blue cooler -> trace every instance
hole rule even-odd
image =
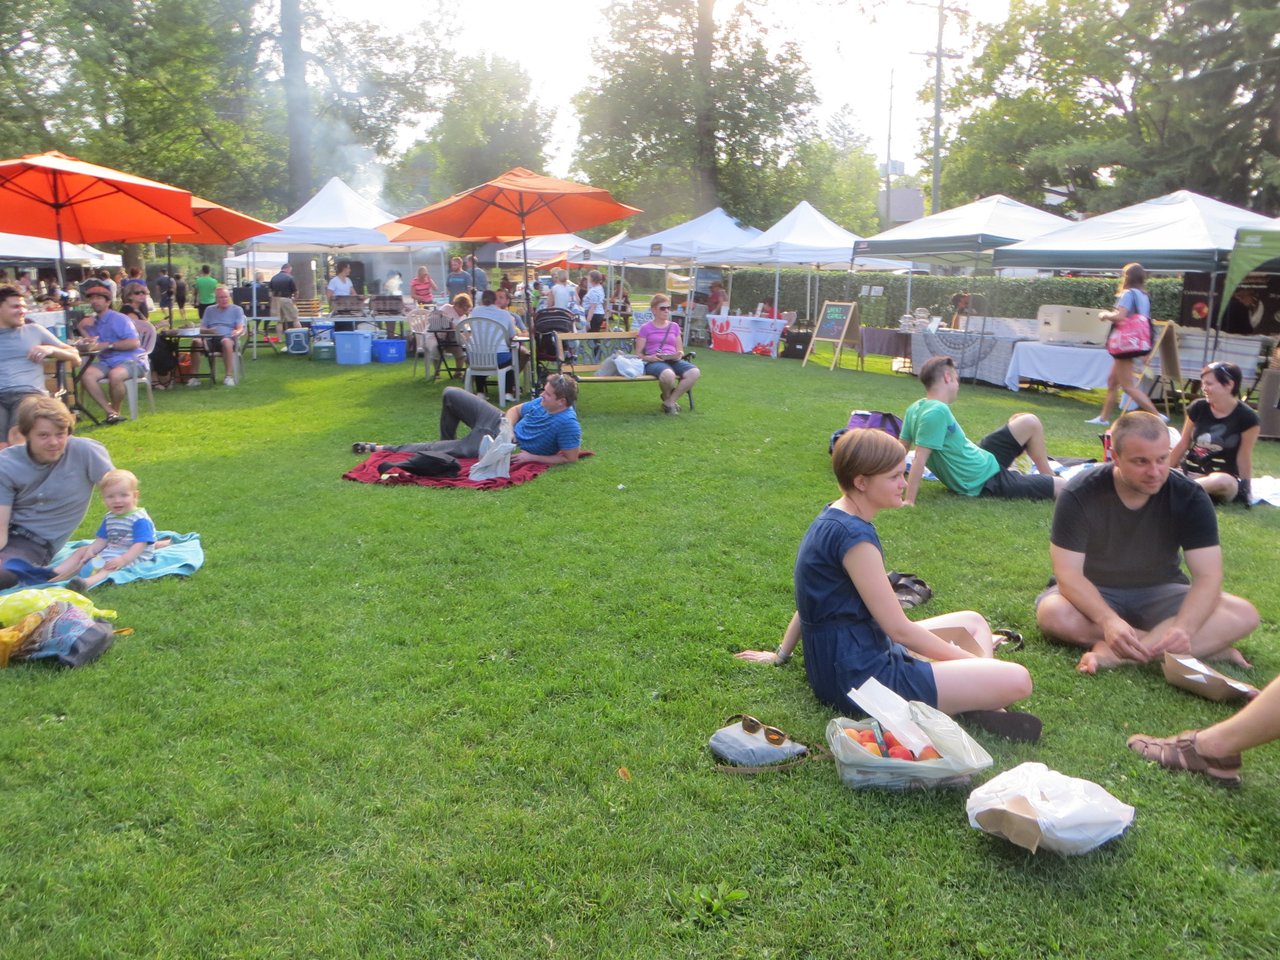
[[[313,341],[332,340],[335,328],[333,322],[317,322],[311,322],[310,327]]]
[[[305,328],[292,328],[285,330],[285,352],[294,355],[306,355],[310,352],[309,333]]]
[[[372,357],[372,334],[367,331],[337,331],[334,335],[334,341],[336,349],[336,360],[339,365],[362,365],[371,363]]]

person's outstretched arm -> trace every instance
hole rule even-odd
[[[782,641],[776,651],[745,650],[735,654],[735,658],[755,662],[771,663],[777,665],[784,664],[790,660],[801,639],[801,629],[798,611],[795,612],[784,632]]]

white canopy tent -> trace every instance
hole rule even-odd
[[[858,242],[855,249],[855,254],[952,266],[969,266],[978,263],[990,263],[992,250],[1065,228],[1071,221],[1001,195],[994,195],[965,205],[936,213],[899,226]]]
[[[588,240],[571,233],[535,236],[528,238],[528,262],[532,265],[572,251],[590,249],[592,245]],[[496,261],[499,265],[510,264],[523,264],[525,260],[523,244],[518,242],[497,251]]]
[[[248,239],[244,244],[245,268],[255,270],[264,253],[307,253],[349,255],[365,253],[404,254],[407,259],[405,277],[414,276],[414,256],[426,252],[439,257],[441,285],[446,274],[446,244],[437,242],[392,242],[377,227],[394,221],[395,217],[362,197],[340,179],[334,176],[307,203],[277,224],[280,231]],[[224,267],[242,268],[235,257],[224,261]]]
[[[996,250],[995,266],[1028,266],[1067,269],[1118,269],[1128,262],[1140,262],[1148,271],[1197,271],[1210,273],[1224,271],[1236,240],[1236,230],[1273,225],[1269,218],[1189,191],[1179,191],[1085,220]]]
[[[736,249],[761,233],[755,228],[741,226],[718,206],[711,211],[687,222],[647,236],[626,240],[595,252],[600,258],[621,264],[664,266],[676,264],[715,263],[710,252]]]
[[[55,262],[59,259],[57,240],[9,233],[0,233],[0,259],[23,262]],[[91,246],[65,242],[63,249],[63,262],[95,267],[120,267],[123,261],[119,255],[109,254]]]
[[[854,257],[854,246],[861,238],[830,220],[807,201],[802,201],[772,227],[733,250],[708,252],[707,257],[713,261],[733,266],[773,266],[775,270],[774,303],[779,302],[780,270],[783,265],[808,266],[814,270],[897,269],[902,265],[898,261]]]

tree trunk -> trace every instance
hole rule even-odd
[[[302,206],[312,196],[311,125],[310,99],[306,83],[306,63],[302,45],[300,0],[281,0],[280,41],[283,66],[289,142],[288,164],[290,213]],[[288,258],[294,266],[294,274],[300,298],[309,299],[315,297],[315,281],[310,269],[310,255],[294,254]]]
[[[694,175],[694,190],[698,205],[697,212],[703,212],[719,205],[719,187],[716,159],[717,125],[715,115],[715,101],[712,82],[712,61],[715,38],[714,8],[715,0],[698,0],[698,14],[693,51],[693,62],[696,153]]]

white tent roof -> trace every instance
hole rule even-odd
[[[592,246],[590,242],[572,233],[542,235],[528,238],[528,260],[531,264],[546,260],[567,251],[586,249]],[[500,264],[509,263],[520,263],[524,261],[524,246],[520,241],[498,250],[495,261]]]
[[[858,242],[855,247],[856,254],[950,265],[971,265],[980,259],[989,260],[992,249],[1042,235],[1069,225],[1070,221],[1001,195],[996,195],[912,221]]]
[[[849,269],[854,245],[861,237],[840,227],[806,201],[802,201],[770,228],[734,250],[709,252],[707,256],[721,263],[732,265],[774,266],[787,264],[813,266],[827,270]],[[902,265],[897,261],[873,261],[856,263],[854,267],[896,269]]]
[[[337,177],[333,177],[302,207],[278,223],[279,232],[248,239],[248,245],[258,251],[333,252],[359,253],[404,251],[410,245],[391,242],[375,227],[396,220],[394,216],[364,199]]]
[[[707,257],[708,251],[725,251],[735,249],[761,233],[753,227],[742,227],[719,207],[690,221],[651,235],[614,244],[606,249],[592,252],[615,263],[664,265],[672,263],[719,262]],[[653,255],[650,251],[654,245],[661,245],[661,252]]]
[[[6,233],[0,233],[0,258],[23,261],[57,261],[59,253],[57,240],[45,238]],[[65,262],[97,267],[108,266],[120,266],[122,262],[120,255],[108,254],[91,246],[64,242],[63,257]]]
[[[1187,191],[1179,191],[1104,214],[1001,249],[995,253],[996,266],[1030,266],[1069,269],[1119,269],[1129,262],[1139,262],[1148,270],[1213,272],[1225,269],[1239,228],[1259,228],[1272,223],[1267,217]]]

